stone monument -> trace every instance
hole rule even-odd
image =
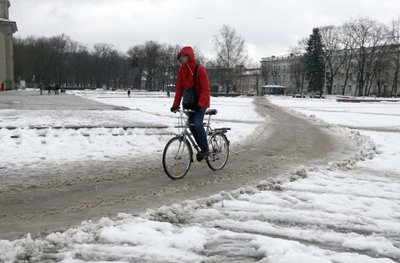
[[[14,72],[13,49],[13,35],[17,30],[16,22],[9,20],[9,14],[10,0],[0,0],[0,92],[8,89],[12,89],[14,85]]]

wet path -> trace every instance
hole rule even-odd
[[[326,163],[332,154],[345,149],[336,149],[334,138],[309,122],[289,114],[272,105],[263,98],[256,98],[257,109],[261,115],[266,117],[266,123],[258,129],[251,139],[238,145],[233,149],[227,165],[222,171],[213,172],[203,163],[194,163],[190,172],[183,180],[172,181],[163,173],[161,161],[161,150],[153,155],[134,160],[128,158],[109,161],[94,161],[61,165],[56,164],[44,167],[16,169],[8,169],[2,172],[12,177],[22,173],[28,173],[36,180],[17,182],[3,187],[0,193],[0,239],[11,239],[24,236],[30,232],[34,237],[58,230],[63,230],[88,219],[97,219],[104,216],[113,216],[120,212],[136,214],[148,208],[154,208],[192,198],[204,197],[225,190],[231,190],[262,179],[272,180],[286,171],[307,162],[315,162]]]

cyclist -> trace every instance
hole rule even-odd
[[[191,132],[201,150],[197,155],[196,158],[199,162],[209,156],[209,150],[206,133],[203,124],[204,117],[206,109],[210,107],[210,88],[207,73],[205,67],[196,64],[196,60],[193,48],[189,46],[184,46],[179,52],[177,56],[178,59],[181,64],[177,74],[176,91],[173,104],[170,111],[174,112],[179,109],[183,93],[185,89],[189,89],[195,86],[195,91],[198,100],[196,105],[191,108],[192,112],[189,113],[189,123]]]

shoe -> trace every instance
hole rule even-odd
[[[197,162],[198,160],[199,162],[203,160],[203,159],[207,159],[209,156],[209,152],[198,152],[196,155]]]

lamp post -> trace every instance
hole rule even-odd
[[[327,96],[327,69],[326,71],[327,64],[327,60],[325,55],[324,58],[324,89],[325,99]]]
[[[36,88],[35,87],[36,76],[34,74],[32,77],[32,88]]]

